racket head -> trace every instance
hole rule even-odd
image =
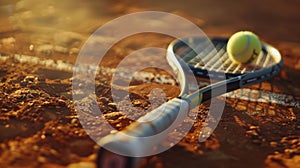
[[[188,65],[195,75],[204,78],[209,78],[213,80],[219,80],[223,79],[225,74],[226,79],[247,74],[256,74],[256,76],[267,74],[264,78],[260,78],[256,79],[252,82],[258,83],[265,80],[270,78],[275,75],[279,73],[283,64],[283,61],[279,51],[270,45],[262,42],[262,52],[260,52],[256,59],[249,63],[245,64],[241,64],[233,62],[229,57],[226,48],[228,40],[227,38],[210,38],[211,42],[214,46],[208,45],[210,44],[207,40],[200,37],[192,37],[173,41],[168,48],[170,53],[171,51],[179,59],[184,60]]]
[[[186,61],[184,55],[181,57],[177,55],[178,54],[174,52],[174,45],[182,46],[182,44],[183,44],[193,51],[195,51],[197,46],[196,46],[191,43],[187,43],[184,41],[178,40],[174,40],[176,41],[171,42],[168,47],[167,49],[166,58],[168,63],[177,77],[177,82],[178,82],[181,89],[181,91],[178,97],[182,98],[186,95],[195,91],[199,89],[199,86],[196,78],[195,77],[193,67],[188,64],[188,61]],[[217,54],[217,50],[213,49],[215,48],[209,37],[203,36],[202,35],[201,40],[201,41],[205,41],[206,45],[206,47],[211,48],[211,52]],[[190,38],[185,38],[187,39],[183,39],[183,40],[187,40]],[[201,102],[201,100],[198,101]]]
[[[189,100],[191,108],[195,107],[202,102],[211,98],[243,87],[262,82],[271,78],[279,73],[283,64],[282,58],[278,50],[266,43],[262,43],[262,52],[260,52],[256,59],[247,64],[239,64],[234,62],[230,59],[226,50],[228,39],[224,38],[212,38],[210,39],[214,46],[211,46],[207,39],[199,37],[192,37],[173,41],[168,48],[168,53],[172,53],[169,55],[175,55],[177,59],[182,60],[186,63],[196,76],[210,79],[210,81],[217,80],[218,82],[202,88],[187,96],[186,99]],[[206,125],[202,130],[210,130],[208,131],[201,131],[199,138],[199,142],[205,141],[211,134],[217,125],[213,122],[210,122],[210,116],[214,116],[215,120],[220,120],[221,114],[220,112],[210,111],[205,121]]]

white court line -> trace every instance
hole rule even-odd
[[[233,93],[226,93],[226,97],[231,98],[236,98],[249,101],[256,102],[271,103],[278,104],[291,107],[300,108],[300,100],[293,97],[294,96],[289,95],[276,93],[258,90],[255,90],[247,88],[243,88],[232,92]]]
[[[236,98],[242,100],[250,101],[254,102],[271,103],[282,105],[290,107],[300,108],[300,98],[296,98],[290,95],[276,93],[245,88],[228,93],[224,94],[229,98]],[[61,60],[56,60],[40,58],[34,56],[22,55],[14,55],[12,58],[22,63],[27,63],[37,65],[42,65],[48,68],[53,68],[59,70],[73,72],[74,68],[74,65]],[[159,83],[168,83],[174,85],[177,83],[172,77],[165,75],[159,75],[148,72],[138,72],[133,79],[142,81],[146,82],[153,81]],[[116,72],[114,68],[102,67],[98,67],[101,74],[108,75],[112,75]],[[5,61],[11,58],[10,56],[1,56],[0,54],[0,59]],[[128,78],[127,74],[124,70],[122,75],[124,78]],[[87,66],[81,68],[86,68],[91,69],[98,68],[96,67],[92,67],[87,65]],[[208,85],[205,81],[198,84],[201,86]]]

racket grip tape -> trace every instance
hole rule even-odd
[[[144,157],[145,151],[149,151],[153,150],[153,146],[155,146],[159,144],[165,139],[167,134],[174,130],[183,120],[187,115],[189,110],[189,106],[188,101],[177,98],[175,98],[163,104],[159,107],[148,113],[144,116],[140,118],[129,126],[123,130],[118,132],[112,133],[108,135],[101,139],[98,143],[101,147],[99,153],[104,153],[107,149],[113,152],[117,155],[121,155],[133,157]],[[98,160],[101,160],[101,155],[98,155]]]

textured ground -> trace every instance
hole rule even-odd
[[[290,95],[290,97],[282,97],[284,104],[255,102],[233,98],[227,98],[224,112],[221,121],[212,136],[206,141],[199,144],[197,140],[202,124],[209,109],[209,101],[200,106],[197,120],[188,134],[178,145],[163,153],[148,158],[143,161],[141,167],[169,168],[198,167],[300,167],[300,109],[299,105],[300,93],[300,82],[298,78],[300,71],[299,11],[296,4],[278,1],[272,2],[272,9],[267,1],[244,1],[238,7],[229,2],[207,1],[191,2],[187,5],[177,1],[173,3],[165,2],[125,2],[81,3],[53,3],[49,1],[33,7],[29,4],[38,3],[33,0],[21,0],[16,6],[10,1],[3,1],[0,10],[0,52],[2,56],[0,62],[0,167],[42,167],[46,168],[59,167],[95,167],[94,161],[99,147],[86,133],[80,123],[74,109],[71,92],[72,73],[67,67],[59,71],[54,64],[74,63],[80,48],[90,34],[100,25],[112,18],[130,12],[148,10],[162,10],[175,13],[189,19],[201,27],[208,35],[226,37],[241,29],[249,29],[257,33],[261,38],[279,49],[284,59],[284,67],[282,73],[275,78],[262,84],[251,87],[251,89],[273,92],[279,95]],[[104,113],[104,117],[117,129],[121,130],[133,121],[128,118],[142,116],[136,109],[126,109],[131,113],[125,113],[117,109],[111,98],[110,89],[111,73],[99,73],[96,78],[96,85],[97,103]],[[172,38],[155,34],[141,34],[122,40],[107,53],[102,66],[113,68],[128,54],[144,47],[161,47],[166,48]],[[179,91],[178,87],[168,84],[162,84],[154,79],[152,83],[134,80],[129,87],[131,100],[135,107],[142,109],[149,108],[149,94],[152,89],[158,87],[164,91],[169,99],[178,95]],[[108,130],[101,130],[101,123],[92,121],[88,122],[90,118],[86,117],[86,123],[100,135],[108,134]],[[49,61],[28,61],[15,58],[15,54],[31,55]],[[147,69],[146,72],[167,75],[167,73],[157,69]],[[158,65],[167,64],[162,54]],[[118,91],[122,92],[126,89],[120,86]],[[52,62],[48,60],[64,60],[59,62]],[[144,62],[155,60],[145,58]],[[257,6],[256,12],[249,14]],[[73,12],[77,8],[82,12]]]

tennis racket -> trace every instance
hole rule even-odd
[[[99,168],[131,168],[136,165],[137,159],[135,158],[112,153],[103,147],[112,146],[128,153],[139,153],[140,150],[147,150],[152,147],[146,146],[141,146],[138,141],[132,142],[123,135],[129,135],[137,137],[145,137],[157,134],[168,128],[176,119],[180,115],[186,115],[188,110],[213,97],[241,88],[268,80],[279,73],[283,64],[281,56],[277,49],[265,43],[262,44],[262,52],[258,55],[252,55],[256,57],[250,64],[236,64],[230,60],[226,51],[226,46],[229,39],[223,38],[211,38],[209,43],[201,37],[192,37],[173,41],[168,47],[166,57],[168,62],[177,76],[177,78],[181,88],[181,92],[179,96],[167,102],[139,119],[121,132],[114,133],[107,136],[100,140],[101,148],[98,153],[97,164]],[[187,65],[197,77],[222,80],[197,90],[192,93],[188,93],[188,80],[185,71]],[[214,46],[208,45],[212,42]]]

